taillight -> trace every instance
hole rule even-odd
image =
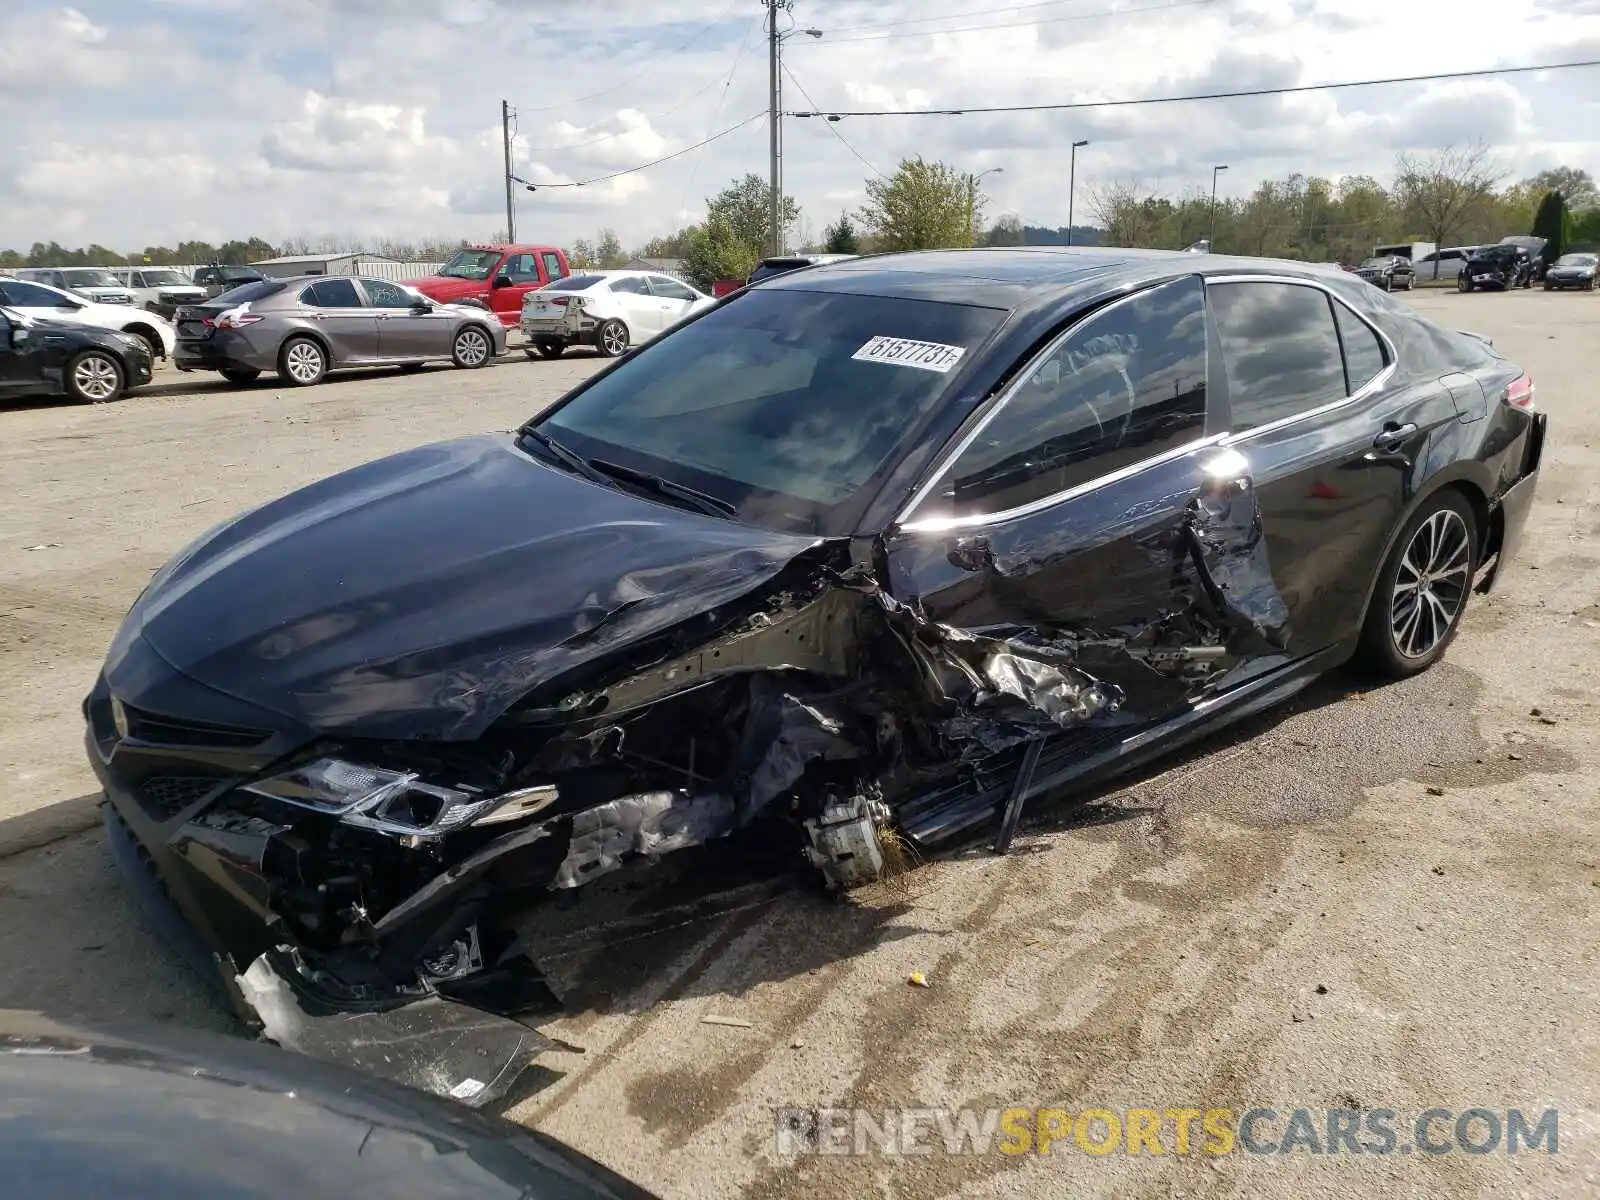
[[[1525,372],[1508,386],[1502,398],[1508,405],[1531,412],[1535,406],[1535,387],[1531,376]]]
[[[235,329],[259,322],[265,319],[263,315],[248,313],[226,313],[215,319],[214,327],[218,329]],[[214,324],[209,320],[206,324]]]
[[[554,305],[564,307],[570,303],[571,297],[551,297],[549,302]]]

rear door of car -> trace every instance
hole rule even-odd
[[[391,360],[410,360],[448,356],[451,332],[457,319],[452,312],[437,305],[430,305],[426,311],[414,307],[415,297],[393,282],[363,278],[358,281],[366,297],[369,308],[377,319],[377,356]]]
[[[1461,419],[1447,389],[1436,379],[1410,377],[1396,361],[1396,349],[1374,324],[1331,291],[1306,278],[1243,275],[1214,277],[1208,282],[1209,304],[1225,370],[1228,445],[1246,458],[1257,491],[1272,576],[1290,616],[1287,652],[1296,657],[1339,644],[1359,631],[1368,592],[1390,536],[1403,514],[1410,466],[1435,428]]]
[[[1262,544],[1250,481],[1241,474],[1208,402],[1217,374],[1205,315],[1206,293],[1200,276],[1185,276],[1113,301],[1068,328],[1020,369],[1012,383],[947,449],[885,540],[891,591],[934,624],[970,635],[1033,644],[1122,693],[1117,720],[1152,723],[1181,711],[1213,679],[1255,656],[1274,652],[1284,614],[1258,552]]]
[[[368,308],[353,279],[346,277],[325,277],[302,289],[299,299],[306,309],[304,314],[314,327],[324,335],[331,348],[335,366],[376,360],[379,356],[378,320],[374,311]]]
[[[13,397],[41,390],[43,340],[35,332],[13,325],[5,313],[0,312],[0,397]]]

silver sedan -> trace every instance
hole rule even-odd
[[[271,370],[289,385],[306,386],[320,382],[331,369],[385,365],[417,370],[427,361],[448,359],[460,368],[479,368],[506,350],[508,332],[484,309],[434,302],[413,289],[394,282],[363,277],[325,276],[250,282],[197,305],[180,307],[175,315],[177,339],[173,362],[181,370],[215,370],[231,381],[244,384]]]

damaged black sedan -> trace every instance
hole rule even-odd
[[[1545,427],[1528,377],[1484,339],[1443,329],[1349,275],[1300,264],[1121,250],[996,250],[867,257],[815,268],[749,288],[592,377],[518,432],[429,445],[348,471],[234,518],[182,552],[153,579],[126,619],[86,706],[88,755],[106,790],[111,843],[136,886],[225,980],[240,1011],[276,1040],[480,1104],[499,1094],[546,1041],[520,1021],[544,983],[517,923],[536,905],[631,862],[728,837],[777,835],[839,890],[878,880],[901,855],[988,835],[1004,850],[1025,804],[1124,769],[1282,699],[1352,655],[1391,678],[1422,671],[1446,651],[1473,588],[1486,589],[1516,546],[1534,493]]]

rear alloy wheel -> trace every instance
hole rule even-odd
[[[628,351],[630,340],[630,334],[626,325],[621,320],[609,319],[603,323],[597,331],[595,343],[601,354],[607,357],[617,357]]]
[[[327,373],[328,365],[327,356],[320,344],[308,337],[293,337],[284,343],[279,356],[279,375],[293,386],[310,386],[321,382]]]
[[[1425,504],[1407,523],[1379,574],[1362,632],[1359,657],[1369,667],[1388,678],[1401,679],[1426,669],[1442,657],[1459,628],[1477,565],[1478,540],[1475,515],[1463,495],[1453,490],[1446,490]]]
[[[484,365],[492,354],[492,344],[489,334],[479,325],[469,325],[458,332],[452,344],[452,358],[455,365],[463,369],[475,369]]]
[[[109,354],[94,349],[78,354],[68,365],[66,375],[67,388],[72,397],[82,403],[106,403],[118,399],[124,389],[124,378],[120,364]]]

